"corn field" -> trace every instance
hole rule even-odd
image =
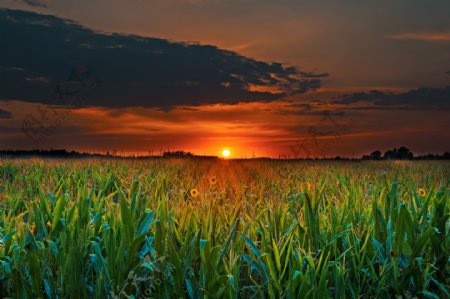
[[[142,161],[102,159],[70,160],[33,160],[0,160],[0,297],[5,298],[434,298],[450,298],[450,237],[449,232],[450,162],[342,162],[247,161],[168,159]]]

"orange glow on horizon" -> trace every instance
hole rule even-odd
[[[331,121],[322,119],[322,115],[308,111],[297,111],[297,104],[302,102],[275,101],[267,103],[241,103],[237,105],[204,105],[192,107],[176,107],[168,112],[153,108],[139,108],[133,107],[121,109],[98,107],[85,107],[77,109],[57,108],[65,118],[54,117],[42,122],[43,126],[52,126],[59,119],[59,126],[39,145],[42,150],[54,148],[93,153],[115,153],[126,156],[133,155],[141,155],[160,156],[166,151],[182,150],[197,155],[216,156],[226,158],[221,152],[225,149],[231,150],[229,159],[240,159],[268,157],[277,158],[309,155],[313,157],[322,157],[324,148],[327,156],[337,156],[352,157],[370,153],[374,148],[384,150],[404,143],[417,152],[429,152],[427,144],[442,144],[442,136],[448,136],[448,132],[440,124],[445,123],[448,117],[445,111],[422,111],[410,110],[401,113],[417,123],[426,118],[432,118],[440,121],[419,127],[407,126],[397,110],[382,111],[376,110],[361,110],[360,114],[335,118],[336,123],[347,124],[353,116],[357,122],[347,131],[338,130]],[[0,109],[5,109],[15,117],[0,119],[0,127],[3,126],[1,147],[6,148],[13,143],[16,147],[27,149],[32,145],[33,140],[21,132],[22,120],[30,114],[39,119],[41,109],[47,109],[45,105],[12,100],[8,102],[0,101]],[[335,103],[320,105],[310,105],[318,111],[344,109]],[[316,128],[317,132],[329,131],[331,134],[319,135],[307,132],[309,127]],[[414,136],[422,136],[428,141],[418,144]],[[381,116],[391,120],[383,124],[378,123]],[[302,143],[307,149],[298,146]],[[392,130],[393,126],[401,129]],[[441,151],[437,146],[435,152]]]

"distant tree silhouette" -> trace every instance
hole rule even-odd
[[[192,157],[194,156],[192,153],[183,151],[166,151],[168,152],[164,152],[162,156],[164,157],[162,158],[183,158]]]
[[[396,147],[394,150],[389,150],[384,153],[383,159],[395,159],[395,152],[397,151]]]
[[[399,159],[407,159],[412,160],[414,157],[414,155],[411,150],[405,147],[401,147],[398,151]]]
[[[398,149],[396,148],[392,149],[394,150],[389,150],[384,153],[383,159],[390,160],[412,160],[414,157],[413,153],[407,148],[403,146]]]
[[[372,152],[369,157],[372,160],[381,160],[382,156],[382,152],[378,150],[377,150],[373,152]]]

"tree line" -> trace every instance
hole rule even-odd
[[[373,151],[370,155],[365,155],[361,158],[364,160],[450,160],[450,152],[446,152],[442,154],[430,154],[415,156],[411,150],[404,146],[387,151],[383,154],[380,150]]]

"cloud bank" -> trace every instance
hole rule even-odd
[[[368,92],[360,92],[342,96],[337,100],[332,103],[339,104],[349,105],[357,103],[368,103],[373,106],[365,107],[366,109],[377,108],[375,109],[384,108],[389,109],[387,108],[420,109],[431,109],[450,110],[450,86],[442,88],[434,88],[428,87],[413,89],[403,93],[391,93],[375,90]]]
[[[166,109],[182,105],[196,105],[222,103],[229,104],[257,101],[267,102],[316,89],[327,74],[317,74],[300,70],[296,67],[254,60],[230,51],[220,49],[214,46],[173,42],[162,39],[121,34],[97,32],[71,21],[52,16],[22,11],[1,9],[0,17],[0,99],[13,99],[37,103],[48,103],[49,99],[55,96],[55,89],[75,83],[73,69],[77,69],[84,76],[101,80],[101,87],[88,95],[81,105],[85,106],[124,107],[132,106],[155,107]],[[78,90],[73,85],[71,91]],[[62,100],[61,105],[67,104]]]

